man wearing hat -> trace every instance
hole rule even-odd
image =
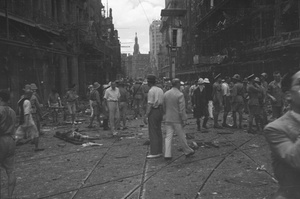
[[[100,119],[100,112],[101,102],[99,93],[97,89],[101,88],[100,87],[100,84],[97,82],[96,81],[93,85],[93,88],[90,94],[90,99],[92,102],[93,114],[91,118],[90,123],[88,127],[88,128],[92,128],[93,126],[93,122],[96,116],[100,127],[101,124]]]
[[[272,108],[272,114],[274,119],[275,119],[279,118],[282,114],[284,102],[284,97],[281,86],[281,75],[279,71],[275,71],[273,74],[274,80],[271,82],[270,83],[268,89],[268,93],[271,100]]]
[[[253,127],[253,120],[254,118],[257,126],[257,131],[261,130],[260,129],[259,124],[261,124],[260,120],[260,116],[261,110],[260,112],[259,96],[262,92],[260,87],[258,83],[259,79],[260,78],[256,78],[255,79],[254,74],[248,77],[249,82],[250,82],[247,89],[249,97],[248,106],[249,104],[249,115],[248,122],[249,124],[248,129],[248,133],[255,133],[255,132],[252,127]]]
[[[31,112],[32,110],[30,99],[33,93],[29,84],[27,84],[23,90],[24,90],[24,94],[18,102],[18,104],[20,112],[20,125],[16,131],[16,140],[18,141],[28,137],[32,139],[32,140],[35,145],[35,152],[45,150],[40,148],[39,147],[39,133],[37,128],[33,120]]]
[[[41,100],[36,91],[38,89],[35,83],[30,84],[30,85],[32,92],[33,92],[31,97],[30,100],[32,108],[32,116],[35,123],[37,127],[39,133],[41,136],[41,126],[40,122],[42,118],[41,107],[41,103],[40,105]]]
[[[198,82],[198,86],[195,90],[192,98],[194,110],[193,109],[194,118],[196,118],[197,130],[200,131],[201,131],[201,124],[200,118],[204,116],[204,120],[202,126],[203,128],[207,128],[208,114],[208,103],[207,96],[204,84],[204,80],[201,78],[199,78]]]
[[[71,114],[72,124],[73,126],[75,123],[76,105],[78,102],[78,97],[79,97],[76,92],[76,85],[74,84],[70,86],[69,89],[66,94],[65,98],[67,102],[67,105],[69,113]]]
[[[138,119],[138,116],[142,116],[141,110],[143,105],[144,95],[144,93],[142,87],[143,79],[141,78],[139,78],[132,87],[133,99],[134,112],[135,112],[134,118]]]
[[[232,80],[234,84],[232,90],[232,106],[233,124],[232,128],[237,128],[237,114],[235,113],[238,113],[239,117],[239,124],[238,126],[241,130],[242,126],[242,122],[243,118],[242,117],[244,104],[244,100],[243,98],[244,94],[244,90],[243,85],[241,82],[240,76],[239,74],[235,74],[232,78]]]
[[[225,127],[230,127],[227,123],[227,118],[228,114],[231,110],[231,78],[227,76],[226,75],[225,80],[222,84],[223,103],[224,107],[223,120],[222,126]]]
[[[212,93],[212,84],[211,86],[210,82],[208,78],[206,78],[205,77],[204,82],[206,93],[207,98],[208,102],[208,108],[209,118],[212,119],[213,119],[213,108]]]
[[[160,88],[156,86],[156,76],[154,75],[148,75],[147,77],[147,81],[150,88],[149,92],[148,93],[148,101],[146,113],[144,119],[144,123],[149,124],[148,127],[150,142],[150,154],[146,157],[149,158],[157,158],[161,156],[162,156],[162,134],[161,125],[163,117],[163,106],[162,108],[163,100],[163,90]]]
[[[180,80],[176,78],[172,80],[172,88],[165,93],[163,99],[163,107],[165,115],[166,138],[165,139],[165,159],[168,160],[172,159],[172,140],[174,131],[178,135],[181,146],[186,157],[189,157],[194,154],[194,150],[189,147],[187,143],[186,136],[185,132],[184,132],[183,128],[187,121],[187,117],[185,107],[185,101],[183,93],[179,91],[180,87]]]
[[[213,85],[213,89],[212,94],[214,110],[213,112],[214,118],[214,128],[222,129],[220,128],[222,128],[218,123],[219,114],[221,110],[223,105],[222,103],[223,99],[222,88],[222,83],[221,74],[217,74],[219,75],[216,75],[214,79],[215,79],[215,83]]]
[[[15,145],[16,145],[14,140],[13,137],[15,133],[16,115],[15,111],[11,109],[8,105],[10,99],[10,95],[9,91],[5,90],[0,90],[0,167],[1,167],[6,171],[8,184],[7,182],[8,196],[8,198],[12,198],[13,192],[16,184],[16,180],[14,168],[15,150]]]
[[[118,134],[116,130],[119,123],[119,117],[120,119],[119,110],[119,103],[120,95],[119,88],[116,87],[116,82],[114,81],[111,82],[111,87],[106,89],[105,91],[104,98],[109,115],[109,120],[112,136],[116,136]]]
[[[87,97],[89,100],[89,102],[91,113],[90,117],[94,116],[93,115],[93,109],[92,105],[93,101],[91,99],[90,101],[90,96],[93,90],[93,85],[92,84],[88,86]]]

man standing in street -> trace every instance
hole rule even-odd
[[[206,91],[204,84],[204,80],[201,78],[199,78],[198,82],[198,86],[194,91],[193,97],[192,102],[193,100],[193,108],[194,106],[193,113],[195,119],[196,117],[197,131],[201,131],[201,118],[204,117],[204,120],[202,126],[203,128],[207,129],[208,115],[208,103]]]
[[[99,93],[97,89],[101,88],[100,87],[100,84],[97,82],[96,81],[93,85],[93,88],[90,94],[90,101],[92,101],[93,116],[92,114],[91,118],[90,123],[88,127],[89,128],[93,128],[93,122],[95,118],[96,116],[100,128],[101,124],[100,119],[100,112],[101,102]]]
[[[10,94],[8,91],[4,90],[0,90],[0,166],[4,168],[6,172],[8,181],[8,198],[12,198],[13,192],[16,184],[16,180],[14,168],[15,148],[15,142],[13,138],[15,131],[16,115],[14,111],[8,106],[8,103],[10,98]]]
[[[39,134],[40,136],[41,134],[41,122],[42,118],[41,105],[41,99],[37,93],[38,92],[36,92],[38,88],[37,88],[36,84],[32,83],[33,84],[30,84],[31,89],[33,93],[30,99],[31,104],[32,108],[32,116],[35,123],[37,127]]]
[[[122,130],[123,130],[127,129],[126,125],[127,109],[129,101],[129,93],[124,86],[124,80],[123,80],[119,82],[120,101],[119,107],[120,117],[120,124],[122,120],[122,124],[123,124]]]
[[[219,75],[216,75],[214,79],[215,79],[215,83],[213,85],[213,89],[212,93],[213,103],[214,111],[213,109],[214,121],[214,128],[221,129],[222,127],[218,124],[218,120],[220,112],[222,108],[223,95],[222,92],[222,87],[221,82],[222,84],[221,74],[217,74]]]
[[[140,116],[142,116],[141,110],[143,105],[144,96],[144,92],[142,88],[143,79],[141,78],[140,77],[136,83],[132,86],[133,100],[134,111],[135,113],[134,118],[136,119]]]
[[[183,128],[186,124],[187,118],[185,107],[185,102],[184,95],[180,91],[180,80],[176,78],[172,80],[172,89],[169,90],[164,94],[163,103],[164,112],[166,116],[165,119],[166,130],[165,147],[165,159],[168,160],[172,159],[172,140],[174,131],[178,135],[179,141],[182,147],[184,154],[188,157],[192,156],[195,153],[194,150],[189,147],[187,143],[186,136],[185,132],[184,132]]]
[[[273,119],[275,119],[279,118],[282,114],[283,106],[284,102],[283,97],[283,93],[281,87],[281,75],[279,71],[275,71],[273,74],[274,80],[271,82],[270,82],[268,90],[269,97],[271,98],[272,109]]]
[[[212,119],[213,119],[213,108],[212,93],[212,84],[211,86],[210,82],[208,78],[206,78],[205,77],[204,82],[206,93],[207,98],[208,102],[208,108],[209,118]]]
[[[244,92],[243,85],[241,82],[240,75],[236,74],[232,77],[232,79],[234,84],[232,90],[232,108],[233,124],[232,128],[237,128],[242,129],[242,122],[243,118],[242,118],[244,103],[244,98],[243,100]],[[237,112],[239,116],[239,124],[237,127]]]
[[[67,105],[69,113],[71,116],[72,121],[72,125],[76,124],[75,123],[76,111],[76,107],[78,103],[78,97],[79,97],[76,92],[76,85],[74,84],[70,86],[69,89],[66,94],[65,98],[67,102]]]
[[[225,127],[231,127],[226,123],[228,114],[231,110],[231,99],[230,88],[230,84],[231,80],[230,77],[226,76],[225,78],[225,82],[222,83],[222,88],[223,100],[224,108],[223,121],[222,126]]]
[[[156,76],[154,75],[148,75],[147,80],[150,89],[148,93],[148,101],[146,113],[144,119],[144,123],[149,123],[148,127],[150,142],[150,154],[146,157],[149,158],[157,158],[162,156],[162,134],[161,125],[163,117],[163,109],[162,105],[163,101],[163,90],[160,88],[156,86]]]
[[[289,111],[284,114],[283,116],[267,125],[264,130],[264,134],[268,143],[270,147],[272,160],[272,164],[275,176],[279,183],[279,189],[272,198],[275,199],[296,199],[300,198],[300,130],[299,132],[300,126],[300,70],[296,73],[289,73],[283,78],[282,83],[282,87],[286,94],[286,98],[289,102],[291,106]]]
[[[255,133],[253,129],[253,119],[255,119],[257,130],[258,132],[260,129],[260,123],[261,125],[260,116],[261,110],[259,102],[259,95],[263,94],[262,93],[262,91],[259,85],[258,86],[259,80],[259,79],[257,76],[255,79],[254,74],[253,74],[248,77],[249,82],[250,82],[247,89],[249,96],[249,102],[248,100],[249,108],[249,118],[248,120],[249,124],[248,129],[248,133],[252,133],[253,134]]]
[[[113,136],[117,135],[116,128],[119,122],[119,104],[120,94],[119,90],[116,86],[116,82],[114,81],[111,82],[111,87],[105,90],[104,99],[106,102],[106,106],[108,110],[109,114],[109,118],[110,128]]]

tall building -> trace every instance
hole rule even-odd
[[[142,77],[140,78],[144,78],[147,74],[145,74],[149,72],[150,65],[149,54],[141,54],[139,50],[139,46],[137,34],[136,32],[135,38],[134,51],[132,57],[132,63],[131,72],[128,76],[131,78],[136,79]]]
[[[150,54],[150,66],[153,70],[153,72],[158,76],[157,71],[159,71],[158,56],[160,45],[162,45],[162,34],[160,31],[161,20],[154,20],[150,26],[149,30]]]

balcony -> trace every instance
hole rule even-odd
[[[267,38],[262,40],[246,44],[245,48],[245,52],[248,54],[254,53],[258,53],[262,51],[267,52],[269,52],[279,50],[285,47],[292,46],[300,46],[300,32],[299,30],[297,31],[282,33],[281,35]]]

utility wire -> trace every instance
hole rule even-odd
[[[144,14],[146,17],[149,24],[150,25],[151,24],[147,15],[143,6],[141,2],[141,0],[139,0],[139,4],[140,4],[143,10]]]

